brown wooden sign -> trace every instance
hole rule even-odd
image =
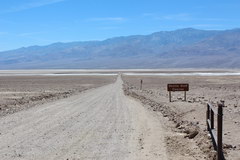
[[[168,84],[167,87],[168,91],[189,91],[189,84]]]
[[[186,91],[189,91],[189,84],[169,84],[167,85],[167,89],[169,92],[169,100],[171,103],[171,92],[178,91],[184,91],[184,101],[186,101]]]

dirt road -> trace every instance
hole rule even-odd
[[[0,118],[0,159],[8,160],[17,159],[31,160],[34,159],[57,159],[71,160],[74,159],[117,159],[121,160],[126,159],[148,159],[152,160],[157,159],[168,160],[164,141],[165,131],[161,121],[161,117],[157,116],[148,111],[138,102],[130,98],[125,96],[122,90],[122,81],[119,77],[114,84],[107,85],[96,89],[92,89],[75,96],[28,109],[11,115]]]

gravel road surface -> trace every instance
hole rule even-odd
[[[107,85],[96,89],[91,89],[75,96],[53,102],[48,103],[25,110],[0,118],[0,159],[7,160],[21,159],[28,160],[49,160],[54,159],[59,160],[105,159],[113,160],[134,159],[138,160],[145,159],[153,160],[158,159],[164,160],[168,159],[164,139],[166,133],[164,127],[161,123],[161,117],[155,115],[142,106],[142,104],[130,98],[125,96],[122,90],[122,81],[120,76],[114,84]]]

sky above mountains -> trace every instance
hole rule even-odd
[[[109,0],[2,0],[0,3],[0,51],[13,49],[25,46],[38,45],[44,45],[56,42],[87,41],[88,40],[101,40],[117,36],[122,36],[144,34],[148,34],[163,30],[172,30],[191,27],[194,28],[212,30],[222,30],[240,27],[240,1],[238,0],[186,0],[170,0],[166,1],[160,0],[123,0],[119,1]]]

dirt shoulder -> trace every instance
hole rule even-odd
[[[187,154],[197,159],[215,159],[216,153],[213,148],[211,140],[206,128],[206,124],[205,120],[206,114],[206,102],[210,101],[214,103],[221,99],[225,100],[227,107],[224,108],[224,150],[226,159],[231,159],[239,160],[240,157],[239,152],[240,148],[239,144],[240,140],[236,134],[239,133],[240,129],[239,125],[240,119],[237,115],[239,114],[238,107],[235,107],[236,99],[227,100],[228,97],[233,96],[238,97],[239,93],[234,93],[230,91],[237,87],[238,87],[236,82],[240,77],[219,77],[218,78],[214,77],[171,77],[129,76],[123,76],[125,94],[135,98],[139,100],[149,108],[149,109],[161,114],[169,119],[169,128],[171,128],[173,134],[168,136],[166,139],[169,154],[183,156]],[[178,83],[190,83],[190,92],[187,93],[187,102],[183,102],[183,93],[173,93],[173,98],[174,102],[169,103],[168,94],[166,90],[167,83]],[[143,79],[143,89],[140,91],[140,80]]]
[[[102,86],[108,84],[112,83],[116,80],[116,76],[0,76],[0,117],[8,115],[31,107],[41,104],[75,95],[86,90]]]

